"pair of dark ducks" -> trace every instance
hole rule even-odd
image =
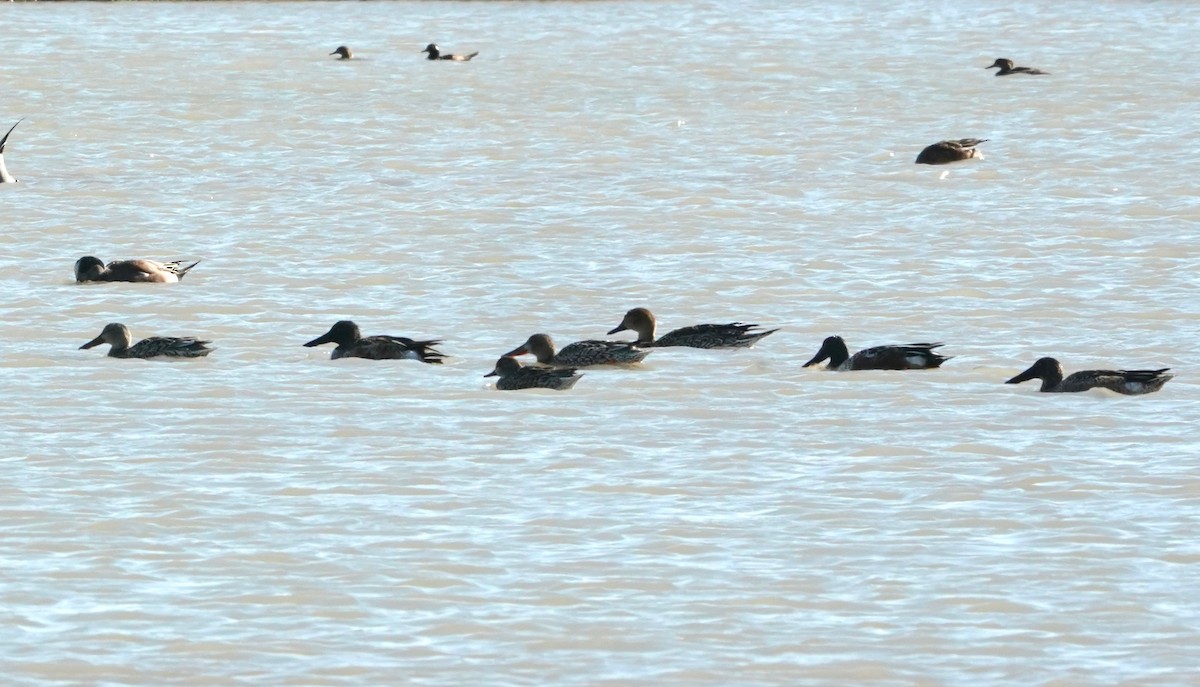
[[[462,54],[442,53],[437,44],[429,43],[420,53],[427,53],[427,60],[444,60],[462,62],[469,61],[479,54],[478,51],[468,54]],[[340,60],[349,60],[354,59],[354,54],[348,47],[343,45],[336,48],[330,55],[338,55]]]
[[[988,139],[965,138],[941,141],[924,148],[915,160],[916,164],[942,165],[969,159],[980,156],[976,148]],[[1022,75],[1048,75],[1050,73],[1034,68],[1015,66],[1012,60],[1005,58],[999,58],[984,69],[997,69],[995,76]]]

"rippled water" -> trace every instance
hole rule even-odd
[[[7,166],[23,183],[0,187],[1,394],[8,401],[0,437],[9,446],[0,496],[0,669],[12,685],[1187,685],[1200,683],[1196,341],[1200,206],[1196,183],[1200,7],[1188,2],[722,2],[5,4],[2,128],[27,115],[8,143]],[[566,341],[604,336],[633,305],[653,308],[664,330],[699,322],[751,321],[782,329],[750,351],[659,350],[638,370],[590,371],[571,392],[497,393],[482,377],[497,357],[539,330]],[[1048,395],[1000,383],[1046,354],[1068,367],[1172,367],[1178,377],[1154,396]],[[835,332],[854,347],[939,339],[954,359],[937,372],[829,373],[800,366]],[[299,346],[347,317],[369,333],[444,338],[448,365],[327,359],[330,351]],[[110,321],[126,322],[136,336],[197,334],[216,342],[210,359],[173,363],[116,360],[78,348]],[[180,285],[73,284],[70,266],[81,256],[203,259]],[[984,159],[942,168],[910,164],[928,142],[984,137]],[[996,78],[982,68],[1003,55],[1053,75]],[[428,42],[481,56],[469,64],[429,63],[417,52]],[[341,63],[326,54],[343,43],[363,58]]]

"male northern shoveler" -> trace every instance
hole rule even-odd
[[[443,54],[436,44],[430,43],[420,52],[424,53],[428,53],[427,60],[447,60],[464,62],[470,60],[480,53],[477,51],[466,55],[456,54]]]
[[[125,325],[118,323],[110,323],[104,327],[99,336],[81,346],[80,349],[89,349],[103,343],[110,344],[109,357],[122,358],[141,358],[145,359],[158,357],[181,358],[192,358],[206,356],[214,350],[207,347],[210,342],[191,337],[152,337],[144,339],[133,346],[131,333]]]
[[[355,357],[379,360],[384,359],[410,359],[432,364],[441,364],[445,355],[433,348],[443,342],[439,340],[416,341],[411,338],[382,335],[363,337],[357,325],[353,321],[344,320],[336,322],[327,333],[304,344],[305,347],[313,347],[332,342],[338,344],[331,355],[331,359]]]
[[[998,72],[994,76],[1003,76],[1013,74],[1042,75],[1049,75],[1049,73],[1038,69],[1023,67],[1014,67],[1014,61],[1004,58],[997,58],[993,64],[984,69],[998,68]]]
[[[349,60],[354,58],[352,51],[348,47],[343,45],[344,46],[339,46],[332,52],[328,55],[339,55],[339,60]]]
[[[1042,379],[1041,392],[1080,392],[1095,388],[1104,388],[1125,395],[1141,395],[1157,391],[1174,376],[1166,373],[1170,368],[1147,370],[1087,370],[1074,373],[1064,379],[1062,366],[1055,358],[1043,357],[1035,362],[1030,368],[1005,382],[1007,384],[1016,384],[1036,378]]]
[[[500,390],[514,390],[530,388],[547,388],[559,390],[569,389],[583,376],[576,373],[576,369],[566,368],[553,369],[541,367],[524,367],[514,358],[506,356],[498,360],[492,372],[484,375],[484,377],[499,376],[495,387]]]
[[[964,138],[956,140],[945,140],[931,145],[922,150],[915,161],[916,164],[925,164],[934,165],[945,164],[977,157],[978,153],[974,148],[989,139]]]
[[[574,368],[605,365],[632,364],[641,362],[651,351],[639,349],[633,344],[619,342],[596,340],[587,340],[571,343],[556,353],[553,341],[549,335],[540,333],[530,336],[525,343],[503,355],[509,357],[530,354],[535,356],[539,364],[555,367],[569,367]]]
[[[649,309],[639,307],[628,311],[618,326],[608,332],[609,335],[628,330],[636,331],[638,337],[634,344],[639,347],[663,347],[680,346],[709,349],[716,348],[739,348],[752,346],[759,340],[779,330],[751,331],[760,325],[736,322],[727,324],[702,324],[676,329],[655,340],[656,319]]]
[[[118,260],[105,265],[103,261],[93,256],[85,256],[76,261],[74,269],[77,282],[99,281],[104,282],[139,282],[172,283],[180,281],[199,261],[185,267],[182,260],[164,262],[142,259]]]
[[[5,165],[3,156],[6,144],[9,136],[16,127],[25,118],[22,118],[15,123],[0,141],[0,183],[16,183],[18,180],[13,177],[8,171]]]
[[[862,350],[851,356],[843,339],[839,336],[831,336],[826,338],[816,355],[802,367],[809,367],[829,359],[827,369],[840,371],[849,370],[898,370],[938,368],[946,361],[952,358],[935,353],[933,349],[940,347],[943,343],[918,343],[903,345],[886,345],[873,347]]]

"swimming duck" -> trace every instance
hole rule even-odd
[[[618,326],[608,332],[609,335],[628,330],[635,331],[639,336],[633,344],[641,348],[681,346],[707,349],[718,348],[739,348],[752,346],[759,340],[779,330],[751,331],[760,325],[736,322],[727,324],[702,324],[676,329],[655,340],[656,319],[649,309],[639,307],[628,311]]]
[[[966,138],[955,140],[944,140],[926,147],[918,156],[915,162],[917,164],[928,164],[932,165],[945,164],[972,158],[978,156],[975,147],[989,139],[983,139]]]
[[[24,118],[15,123],[0,141],[0,183],[16,183],[18,180],[13,177],[8,171],[4,163],[3,153],[9,136],[16,127]]]
[[[984,69],[998,68],[998,72],[994,76],[1003,76],[1013,74],[1042,75],[1049,75],[1049,73],[1038,69],[1023,67],[1014,67],[1014,61],[1004,58],[997,58],[993,64]]]
[[[943,356],[934,352],[943,343],[918,343],[903,345],[886,345],[873,347],[862,350],[851,356],[843,339],[839,336],[831,336],[826,338],[816,355],[802,367],[808,367],[819,363],[828,358],[827,369],[840,371],[851,370],[897,370],[937,368],[952,357]]]
[[[427,60],[448,60],[465,62],[470,60],[480,53],[477,51],[468,55],[454,54],[442,54],[436,44],[430,43],[420,52],[424,53],[428,53]]]
[[[642,350],[629,343],[597,340],[588,340],[571,343],[556,353],[553,341],[549,335],[540,333],[530,336],[525,343],[503,355],[509,357],[530,354],[535,356],[539,364],[554,367],[570,367],[575,368],[602,365],[631,364],[640,362],[652,351]]]
[[[99,281],[104,282],[139,282],[172,283],[180,281],[199,261],[185,267],[182,260],[164,262],[142,259],[119,260],[110,262],[106,266],[100,259],[93,256],[85,256],[76,261],[74,269],[77,282]]]
[[[524,367],[515,358],[504,356],[498,360],[492,372],[484,375],[484,377],[499,376],[495,387],[500,390],[514,390],[530,388],[547,388],[559,390],[569,389],[583,376],[576,374],[576,370],[568,368],[552,369],[541,367]]]
[[[305,347],[313,347],[332,342],[338,343],[331,355],[331,359],[355,357],[379,360],[384,359],[410,359],[432,364],[441,364],[444,355],[432,347],[441,344],[440,340],[415,341],[409,338],[384,335],[363,337],[357,325],[353,321],[344,320],[338,322],[325,334],[304,344]]]
[[[158,357],[185,358],[204,357],[216,349],[206,347],[210,342],[191,337],[152,337],[144,339],[133,346],[131,333],[125,325],[118,323],[110,323],[104,327],[99,336],[81,346],[80,349],[89,349],[103,343],[110,344],[109,357],[122,358],[140,358],[145,359]]]
[[[332,52],[328,55],[340,55],[339,60],[349,60],[354,58],[352,51],[348,47],[343,45],[344,46],[339,46]]]
[[[1005,382],[1007,384],[1016,384],[1036,378],[1042,379],[1041,392],[1080,392],[1095,388],[1104,388],[1125,395],[1140,395],[1157,391],[1174,376],[1166,373],[1170,368],[1150,370],[1087,370],[1074,373],[1064,379],[1062,366],[1055,358],[1043,357],[1035,362],[1030,368]]]

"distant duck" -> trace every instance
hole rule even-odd
[[[997,58],[993,64],[984,69],[998,68],[998,72],[994,76],[1004,76],[1012,74],[1043,75],[1049,75],[1049,73],[1041,70],[1027,67],[1014,67],[1014,61],[1004,58]]]
[[[515,390],[531,388],[546,388],[558,390],[570,389],[583,375],[576,374],[576,370],[568,368],[553,369],[541,367],[525,367],[514,358],[505,356],[498,360],[492,372],[484,375],[484,377],[499,376],[496,386],[498,390]]]
[[[966,138],[955,140],[945,140],[931,145],[922,150],[914,163],[919,164],[928,164],[933,165],[946,164],[972,158],[978,155],[975,147],[989,139]]]
[[[340,55],[339,60],[350,60],[355,58],[352,52],[348,47],[343,45],[338,47],[328,55]]]
[[[0,141],[0,183],[16,183],[18,180],[9,173],[5,165],[3,156],[6,144],[8,140],[9,136],[16,127],[25,118],[22,118],[15,123]]]
[[[338,322],[325,334],[304,344],[305,347],[313,347],[332,342],[338,344],[331,354],[331,359],[354,357],[378,360],[385,359],[409,359],[432,364],[441,364],[445,355],[432,347],[441,344],[440,340],[415,341],[411,338],[382,335],[363,337],[357,325],[353,321],[344,320]]]
[[[1055,358],[1043,357],[1035,362],[1030,368],[1005,382],[1007,384],[1016,384],[1036,378],[1042,379],[1041,392],[1081,392],[1096,388],[1102,388],[1126,395],[1140,395],[1158,391],[1174,376],[1166,373],[1170,368],[1150,370],[1087,370],[1074,373],[1064,379],[1062,366]]]
[[[628,330],[635,331],[639,335],[633,344],[641,348],[678,346],[708,349],[721,348],[740,348],[753,346],[756,342],[779,330],[752,331],[760,325],[736,322],[727,324],[702,324],[676,329],[655,340],[656,318],[648,309],[639,307],[628,311],[618,326],[608,332],[609,335]]]
[[[118,323],[110,323],[104,327],[100,335],[83,345],[79,349],[89,349],[103,343],[111,344],[107,356],[117,358],[139,358],[146,359],[159,357],[174,358],[192,358],[206,356],[214,350],[207,347],[210,342],[191,337],[152,337],[144,339],[133,346],[131,333],[125,325]]]
[[[430,43],[420,52],[424,53],[428,53],[427,60],[447,60],[464,62],[469,61],[480,53],[477,51],[468,55],[452,54],[442,54],[440,50],[436,44]]]
[[[575,368],[605,365],[633,364],[641,362],[651,351],[639,349],[632,344],[619,342],[598,340],[587,340],[571,343],[556,353],[554,343],[549,335],[540,333],[530,336],[525,343],[503,355],[510,358],[521,355],[533,354],[540,365]]]
[[[826,338],[816,355],[802,367],[810,367],[828,359],[827,369],[840,371],[853,370],[892,370],[931,369],[940,367],[944,362],[952,358],[935,353],[933,349],[940,347],[943,343],[918,343],[903,345],[886,345],[873,347],[862,350],[851,356],[844,340],[839,336],[831,336]]]
[[[106,266],[99,258],[92,256],[85,256],[76,261],[74,271],[77,282],[137,282],[174,283],[182,280],[187,273],[200,262],[195,262],[185,267],[182,260],[164,262],[142,259],[119,260],[110,262]]]

